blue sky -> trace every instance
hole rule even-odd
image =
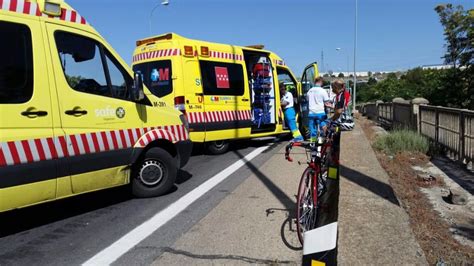
[[[241,45],[264,44],[266,48],[275,52],[284,59],[296,75],[300,76],[303,69],[308,63],[321,60],[321,52],[324,51],[324,65],[320,65],[320,69],[338,72],[353,68],[354,26],[354,16],[355,0],[169,0],[169,6],[158,6],[151,19],[153,24],[152,34],[174,32],[187,37],[209,41]],[[433,7],[442,2],[431,0],[358,0],[357,71],[376,71],[403,70],[422,65],[443,63],[441,57],[444,52],[443,30]],[[130,65],[136,40],[150,35],[149,27],[150,11],[163,0],[68,0],[70,4],[95,27],[125,60]],[[474,1],[466,0],[452,0],[450,3],[463,5],[465,9],[474,8]]]

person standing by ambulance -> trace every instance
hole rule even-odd
[[[323,81],[322,77],[316,77],[314,81],[315,85],[307,93],[308,107],[309,111],[308,118],[308,126],[310,130],[310,141],[314,143],[317,139],[317,133],[321,128],[324,132],[325,129],[327,116],[325,112],[325,106],[330,100],[328,93],[322,88]],[[319,128],[315,128],[319,126]]]
[[[296,115],[294,107],[294,101],[292,93],[287,91],[285,86],[284,83],[280,83],[279,85],[281,101],[280,101],[282,109],[284,110],[284,117],[286,122],[289,127],[293,137],[293,141],[297,142],[299,141],[303,141],[304,139],[301,134],[296,124]]]

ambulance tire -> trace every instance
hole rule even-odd
[[[220,140],[222,141],[215,141],[209,142],[206,144],[207,150],[210,154],[215,155],[223,154],[224,153],[229,149],[229,142],[225,140]]]
[[[148,150],[139,162],[135,166],[135,167],[131,182],[132,186],[132,193],[134,196],[143,198],[159,196],[168,192],[173,186],[175,182],[177,174],[177,164],[176,159],[171,156],[168,152],[161,148],[155,147]]]

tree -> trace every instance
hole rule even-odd
[[[344,74],[342,72],[338,74],[338,78],[343,78],[344,76]]]
[[[374,74],[370,71],[368,71],[368,77],[372,77],[372,74]]]
[[[443,77],[445,92],[451,97],[445,99],[448,103],[465,108],[474,109],[474,47],[474,10],[465,11],[462,6],[453,7],[453,4],[437,5],[434,10],[438,13],[442,25],[444,29],[446,52],[444,56],[445,63],[453,65],[453,70],[447,71],[447,75]],[[470,95],[470,97],[465,97],[465,95]]]
[[[368,80],[367,84],[370,85],[375,85],[377,82],[378,81],[374,78],[372,77],[371,76]]]
[[[443,4],[435,7],[435,11],[439,14],[441,24],[443,25],[447,51],[443,57],[447,64],[452,64],[456,70],[457,67],[462,57],[465,64],[466,56],[464,53],[468,48],[469,44],[468,40],[469,20],[469,16],[460,4],[454,8],[452,4]]]

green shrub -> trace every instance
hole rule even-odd
[[[383,151],[388,154],[393,154],[404,151],[413,152],[420,152],[426,154],[429,149],[429,143],[427,139],[413,131],[405,130],[395,130],[386,135],[379,136],[374,143],[374,147],[379,150]]]

